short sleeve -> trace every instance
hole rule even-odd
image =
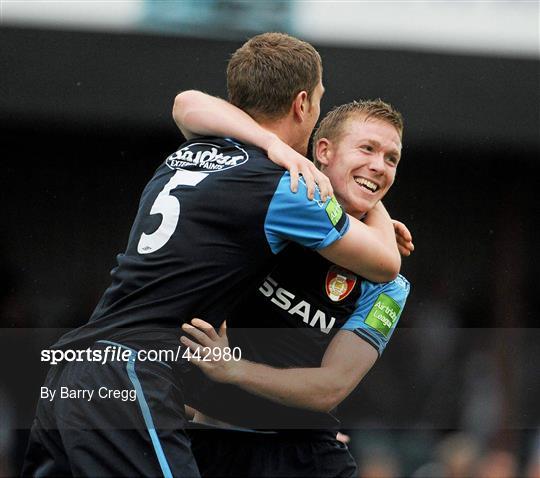
[[[406,302],[410,289],[410,283],[400,274],[395,280],[387,283],[377,284],[363,280],[361,294],[357,301],[355,311],[344,325],[341,330],[351,330],[378,350],[379,357],[382,354],[396,327]]]
[[[325,202],[321,201],[318,189],[315,194],[314,200],[309,200],[307,196],[307,188],[305,182],[300,178],[298,190],[295,194],[290,189],[290,175],[287,171],[282,177],[269,204],[264,226],[267,239],[273,253],[277,254],[291,241],[296,242],[305,247],[312,249],[321,249],[329,246],[345,234],[349,226],[349,219],[335,198],[329,199]]]

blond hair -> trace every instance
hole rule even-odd
[[[395,127],[400,137],[402,137],[404,124],[402,114],[391,105],[380,99],[374,100],[364,100],[354,101],[335,107],[324,117],[316,131],[313,138],[313,151],[315,155],[316,145],[320,138],[325,138],[333,142],[338,142],[345,131],[347,122],[353,117],[357,118],[361,118],[366,121],[372,119],[383,121]],[[320,164],[315,156],[314,161],[316,167],[320,167]]]

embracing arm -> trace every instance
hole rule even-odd
[[[187,139],[200,135],[230,136],[265,149],[270,159],[290,171],[291,179],[291,190],[296,191],[298,187],[298,175],[300,172],[306,181],[308,198],[314,198],[315,182],[319,185],[322,201],[333,194],[329,180],[312,163],[283,142],[273,133],[266,130],[240,109],[225,101],[198,91],[190,90],[177,94],[173,109],[173,118]],[[363,223],[351,217],[351,227],[344,237],[330,246],[319,251],[327,259],[368,279],[377,282],[391,281],[398,274],[401,264],[391,221],[384,207],[379,203],[367,216]]]
[[[238,362],[238,366],[231,378],[231,383],[236,385],[252,393],[282,404],[324,412],[330,411],[345,399],[358,384],[374,364],[378,356],[377,351],[370,345],[362,339],[349,331],[340,331],[329,345],[319,368],[302,368],[278,369],[266,365],[243,360]]]
[[[187,140],[199,136],[215,136],[224,137],[231,136],[241,141],[259,146],[266,151],[276,139],[276,135],[257,124],[248,114],[224,100],[192,89],[178,94],[175,99],[173,109],[173,117],[178,127]]]
[[[396,278],[401,266],[401,259],[396,240],[396,235],[392,221],[380,200],[375,207],[370,211],[363,222],[349,216],[350,224],[349,229],[342,238],[327,247],[316,251],[332,262],[346,268],[367,279],[374,282],[388,282]]]
[[[221,360],[204,361],[192,360],[199,367],[213,380],[238,386],[249,392],[285,405],[299,407],[318,411],[327,412],[334,408],[352,391],[374,364],[378,356],[376,349],[355,334],[348,331],[339,331],[329,345],[319,368],[302,368],[280,369],[242,359],[238,362]],[[222,326],[218,334],[208,323],[195,318],[192,322],[195,327],[189,324],[183,324],[182,329],[196,339],[198,344],[186,337],[181,338],[182,343],[194,352],[201,345],[211,347],[228,347],[226,329]]]
[[[296,192],[298,187],[298,175],[302,173],[307,185],[307,192],[310,199],[314,197],[315,183],[319,186],[321,198],[324,200],[333,195],[332,187],[327,177],[316,168],[314,164],[285,143],[274,133],[265,129],[242,110],[222,99],[194,90],[189,90],[178,94],[175,99],[173,109],[173,117],[179,129],[187,140],[200,136],[232,137],[240,141],[257,146],[267,152],[268,158],[289,171],[291,176],[291,190]]]

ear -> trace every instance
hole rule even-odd
[[[324,138],[320,138],[315,146],[315,152],[314,150],[315,157],[319,162],[322,166],[328,166],[332,159],[333,155],[333,146],[330,140]]]
[[[293,109],[294,117],[296,120],[301,122],[304,121],[305,116],[309,108],[309,97],[307,91],[301,91],[295,96],[293,103]]]

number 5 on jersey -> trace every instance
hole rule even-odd
[[[158,214],[162,214],[162,221],[159,227],[151,234],[142,233],[137,248],[138,253],[143,254],[153,253],[163,247],[174,233],[178,223],[180,212],[180,203],[177,197],[170,194],[173,189],[179,186],[196,186],[209,175],[205,173],[183,170],[177,170],[158,195],[155,200],[150,211],[150,215]]]

